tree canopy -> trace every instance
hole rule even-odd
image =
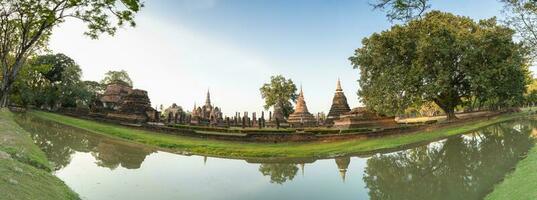
[[[422,16],[430,7],[429,0],[377,0],[370,4],[376,9],[382,10],[386,12],[386,17],[391,21],[408,21],[415,18]]]
[[[25,105],[34,105],[39,107],[44,106],[49,108],[64,107],[74,107],[78,104],[85,104],[91,94],[85,88],[84,82],[81,81],[82,71],[76,62],[64,54],[49,54],[36,57],[30,60],[21,72],[20,76],[15,83],[14,90],[12,97],[16,102]]]
[[[359,83],[361,88],[358,93],[363,103],[369,108],[381,113],[390,115],[403,113],[406,108],[422,104],[429,101],[434,102],[448,115],[448,119],[453,119],[455,108],[467,101],[473,101],[490,108],[504,107],[516,105],[522,102],[529,74],[528,67],[527,50],[513,40],[514,31],[504,26],[498,25],[495,19],[483,20],[477,23],[469,18],[436,11],[428,12],[423,18],[412,20],[402,25],[395,25],[390,29],[363,39],[363,46],[355,51],[355,55],[349,58],[354,67],[360,70],[360,78]]]
[[[118,71],[107,71],[109,72],[105,73],[105,76],[101,82],[102,85],[108,85],[108,84],[120,82],[125,83],[130,86],[132,87],[133,85],[133,83],[130,77],[126,71],[125,70],[122,70]]]
[[[290,114],[294,112],[293,104],[296,100],[298,96],[297,92],[297,88],[291,79],[287,79],[281,75],[271,76],[271,80],[270,83],[265,83],[260,89],[261,95],[265,102],[264,108],[267,110],[271,107],[278,104],[282,109],[283,114],[287,117]]]
[[[515,30],[517,35],[526,47],[530,49],[531,54],[533,58],[537,58],[537,1],[533,0],[497,0],[504,4],[503,13],[506,18],[502,22]],[[376,0],[370,5],[375,9],[384,11],[389,21],[400,21],[407,22],[410,20],[423,16],[431,7],[430,0]]]
[[[537,1],[533,0],[500,0],[505,4],[504,11],[506,18],[505,22],[514,29],[528,48],[531,48],[532,52],[534,58],[537,57]]]
[[[134,14],[138,12],[143,5],[139,0],[0,0],[0,67],[1,71],[0,88],[0,107],[6,107],[7,101],[11,86],[15,81],[19,72],[24,65],[28,57],[45,48],[53,28],[67,19],[71,18],[80,20],[87,25],[87,30],[85,34],[92,38],[96,38],[102,33],[113,35],[116,31],[118,27],[122,26],[126,23],[131,26],[135,25],[134,18]]]

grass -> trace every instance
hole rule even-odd
[[[465,133],[489,125],[527,115],[527,112],[502,115],[491,119],[457,124],[445,128],[434,130],[401,135],[388,136],[380,138],[373,138],[365,140],[358,139],[332,142],[282,143],[258,143],[225,141],[178,136],[130,128],[124,126],[87,120],[51,113],[39,111],[31,111],[26,114],[44,119],[54,121],[62,124],[79,128],[98,134],[120,138],[136,142],[168,149],[175,151],[183,151],[203,155],[223,157],[242,158],[293,158],[316,157],[332,157],[340,155],[353,154],[400,147],[406,145],[427,141],[431,141],[454,135]]]
[[[50,173],[51,170],[50,165],[44,153],[33,143],[29,133],[24,130],[15,123],[13,114],[5,109],[0,109],[0,190],[1,192],[0,199],[49,199],[53,200],[60,199],[79,199],[78,195],[72,191],[59,179]]]
[[[488,195],[485,199],[488,200],[502,200],[506,199],[513,200],[524,200],[537,199],[537,147],[533,147],[528,153],[527,157],[519,162],[516,167],[513,173],[506,176],[503,182],[502,182],[494,188],[493,192]]]

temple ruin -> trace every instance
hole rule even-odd
[[[294,113],[290,114],[287,121],[292,127],[312,127],[317,126],[317,122],[314,116],[308,111],[304,98],[304,96],[302,88],[301,88],[299,96],[297,100],[297,101]]]
[[[334,121],[335,120],[339,119],[341,115],[347,113],[351,110],[347,102],[347,99],[345,95],[342,90],[339,78],[338,77],[336,88],[336,90],[333,98],[331,107],[326,119],[325,124],[325,125],[330,126],[332,126]]]
[[[196,125],[200,124],[204,125],[211,124],[215,124],[222,123],[223,121],[223,116],[222,112],[219,107],[215,106],[213,107],[211,103],[210,97],[210,93],[211,92],[207,91],[206,101],[204,105],[201,107],[196,107],[195,103],[191,115],[191,124],[195,124]]]

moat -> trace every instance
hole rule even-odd
[[[537,134],[537,121],[525,119],[506,122],[486,127],[474,132],[390,152],[382,152],[333,158],[316,159],[312,158],[273,161],[253,159],[248,160],[216,158],[193,155],[183,155],[171,153],[145,146],[97,135],[83,130],[45,121],[27,116],[20,116],[18,123],[31,134],[34,141],[47,155],[54,167],[55,174],[84,199],[481,199],[492,190],[528,151],[534,144],[534,138]]]

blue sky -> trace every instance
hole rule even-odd
[[[195,102],[199,105],[203,103],[207,89],[211,90],[213,103],[221,107],[226,114],[232,114],[236,111],[261,112],[263,103],[258,90],[262,84],[269,81],[271,75],[281,74],[292,79],[298,85],[303,86],[308,107],[312,113],[329,111],[337,77],[341,78],[342,85],[351,107],[360,106],[357,95],[359,72],[352,68],[347,58],[361,45],[360,41],[371,34],[387,29],[391,26],[381,11],[373,11],[366,0],[347,1],[343,0],[293,0],[289,1],[277,0],[268,1],[254,0],[151,0],[137,17],[138,27],[120,29],[115,37],[104,36],[97,40],[91,40],[82,35],[85,26],[75,21],[69,21],[55,29],[50,45],[53,52],[62,52],[75,59],[82,67],[85,79],[99,81],[107,70],[127,69],[133,80],[135,87],[147,90],[154,105],[176,103],[190,110]],[[452,1],[444,0],[432,0],[432,8],[478,19],[500,16],[501,4],[493,0]]]

